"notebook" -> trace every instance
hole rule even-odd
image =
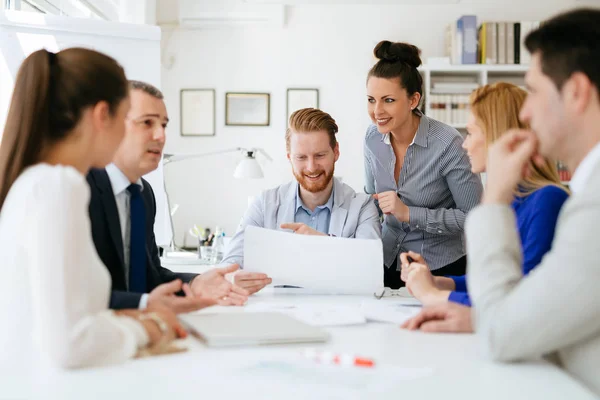
[[[326,342],[330,336],[328,332],[320,328],[309,325],[285,314],[274,312],[258,312],[254,313],[224,313],[188,314],[179,316],[180,320],[192,335],[204,342],[208,347],[284,344]]]

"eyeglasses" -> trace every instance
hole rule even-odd
[[[405,288],[396,289],[392,289],[387,287],[385,287],[373,293],[374,297],[379,300],[384,297],[389,297],[410,298],[414,298],[408,292]]]

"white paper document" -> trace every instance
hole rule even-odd
[[[368,322],[359,308],[352,306],[326,305],[316,304],[307,304],[295,305],[291,303],[258,303],[256,304],[249,304],[244,307],[245,312],[280,312],[293,317],[312,326],[338,326],[364,324]]]
[[[272,285],[289,285],[302,287],[321,294],[365,294],[372,295],[383,287],[383,253],[381,240],[371,239],[358,239],[303,235],[249,226],[245,229],[244,246],[244,271],[267,273],[273,280]]]
[[[431,368],[405,367],[384,364],[371,368],[331,366],[303,360],[299,357],[290,357],[286,359],[267,359],[250,365],[246,364],[229,371],[229,375],[238,384],[243,384],[250,379],[254,383],[263,381],[268,382],[270,386],[277,385],[291,385],[295,389],[287,394],[287,398],[300,399],[338,399],[342,400],[361,399],[377,399],[378,394],[388,399],[390,393],[402,391],[402,382],[424,378],[433,375],[435,371]]]
[[[364,300],[361,304],[360,310],[368,321],[387,322],[397,324],[401,324],[413,317],[421,311],[422,307],[409,299],[405,300],[384,299],[379,300],[375,299]]]

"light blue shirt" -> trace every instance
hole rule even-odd
[[[333,182],[333,191],[328,202],[320,210],[315,210],[310,217],[304,209],[298,207],[298,184],[296,180],[265,191],[255,198],[247,210],[237,231],[227,247],[227,253],[222,261],[221,265],[237,263],[243,268],[244,264],[244,238],[246,226],[255,226],[268,229],[280,230],[281,224],[293,222],[310,223],[310,218],[315,215],[315,222],[320,231],[340,238],[381,239],[381,225],[377,209],[371,196],[364,194],[357,193],[350,187],[334,177]],[[317,211],[319,217],[325,218],[322,223],[317,222]]]
[[[303,223],[313,229],[325,234],[329,234],[329,230],[331,215],[331,211],[333,206],[334,192],[332,187],[332,192],[326,204],[316,207],[314,211],[311,212],[309,208],[303,203],[300,194],[300,189],[299,184],[296,184],[297,187],[296,192],[295,215],[294,222],[299,223]]]

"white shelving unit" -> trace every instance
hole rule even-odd
[[[507,81],[519,85],[524,85],[524,76],[528,69],[528,65],[501,65],[476,64],[472,65],[424,65],[418,69],[423,76],[425,101],[424,107],[427,115],[432,115],[431,103],[432,87],[435,82],[456,82],[475,83],[480,86],[499,81]],[[463,130],[467,127],[465,122],[448,124],[459,130]],[[442,122],[449,123],[441,118]]]

